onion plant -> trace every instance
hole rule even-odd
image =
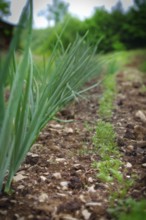
[[[34,64],[29,47],[30,48],[32,25],[32,1],[28,1],[22,13],[19,24],[16,31],[7,57],[3,66],[0,70],[0,192],[5,184],[4,191],[9,193],[13,177],[21,165],[32,145],[38,136],[40,131],[54,116],[58,110],[84,91],[79,90],[80,86],[92,76],[99,73],[99,66],[97,60],[95,60],[94,52],[91,53],[91,48],[84,43],[84,38],[77,38],[73,44],[68,46],[67,51],[62,51],[60,56],[55,56],[57,49],[55,48],[43,72],[39,72],[34,68]],[[27,28],[28,26],[28,32],[24,52],[21,58],[16,61],[14,52],[23,27],[26,26],[26,21],[28,21]],[[11,82],[9,86],[10,92],[9,100],[5,100],[5,86],[9,78]],[[37,76],[41,74],[41,78]],[[60,42],[60,38],[57,43]]]

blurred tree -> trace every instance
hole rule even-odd
[[[121,1],[120,0],[116,3],[117,4],[112,7],[112,12],[115,12],[116,11],[122,14],[124,11],[123,6]]]
[[[104,7],[98,7],[97,9],[96,7],[93,16],[90,18],[85,20],[86,26],[86,30],[88,31],[89,29],[89,32],[87,36],[87,40],[89,41],[91,45],[96,45],[99,39],[102,38],[103,38],[102,42],[99,45],[99,50],[105,50],[107,51],[111,49],[112,48],[108,48],[111,47],[110,39],[109,37],[111,30],[109,27],[110,19],[110,14],[106,11]]]
[[[90,45],[96,45],[101,38],[100,44],[98,46],[98,51],[107,52],[114,50],[121,50],[128,49],[141,48],[146,47],[146,0],[134,0],[134,4],[125,12],[122,5],[122,1],[118,1],[116,5],[112,9],[109,13],[104,7],[96,8],[92,16],[84,21],[81,21],[76,18],[69,15],[66,11],[67,15],[62,11],[61,12],[61,16],[57,14],[57,18],[55,18],[57,11],[60,10],[56,3],[57,2],[62,2],[62,0],[54,0],[55,3],[51,6],[52,13],[49,14],[50,18],[54,19],[57,24],[61,20],[59,24],[53,27],[49,27],[44,36],[44,40],[40,39],[40,42],[44,42],[43,44],[41,43],[41,48],[44,51],[48,51],[48,48],[50,48],[50,52],[52,50],[56,41],[56,32],[59,36],[64,26],[66,27],[65,31],[61,36],[62,43],[65,49],[69,44],[73,42],[77,34],[77,33],[82,36],[87,32],[86,39]],[[35,39],[38,39],[38,36],[35,35]],[[54,7],[53,9],[53,5],[57,5]],[[66,10],[67,10],[68,6],[66,6]]]
[[[10,6],[10,2],[5,0],[0,0],[0,19],[9,15],[10,13],[10,8],[9,10]]]
[[[134,0],[134,5],[135,9],[139,10],[139,9],[145,5],[146,5],[146,0]]]
[[[125,47],[123,43],[124,39],[124,33],[123,26],[126,21],[124,9],[121,1],[119,1],[112,7],[110,19],[111,19],[111,24],[110,28],[112,29],[112,33],[111,37],[112,47],[114,50],[121,50],[125,49]]]
[[[55,23],[55,25],[61,21],[62,21],[65,15],[67,14],[68,10],[69,4],[64,2],[65,1],[59,0],[53,0],[53,1],[52,5],[48,5],[48,14],[47,16],[48,20],[53,20]]]
[[[130,9],[126,15],[126,21],[124,26],[125,36],[125,42],[128,46],[129,49],[133,48],[144,47],[146,46],[146,9],[146,0],[134,0],[134,6],[130,8]]]

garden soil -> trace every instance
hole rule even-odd
[[[57,118],[61,120],[66,120],[66,122],[55,121],[51,121],[40,134],[38,139],[27,156],[25,161],[17,173],[12,183],[12,192],[9,196],[3,193],[0,196],[0,220],[25,220],[29,219],[38,220],[107,220],[112,218],[108,212],[109,205],[109,198],[113,192],[119,189],[119,185],[116,181],[111,184],[102,182],[97,177],[98,171],[92,167],[94,161],[100,161],[100,155],[98,155],[98,151],[94,151],[92,140],[95,128],[99,119],[98,113],[99,101],[103,91],[102,86],[98,86],[85,94],[83,99],[76,100],[57,114]],[[137,56],[131,63],[123,68],[117,75],[117,94],[114,103],[114,109],[111,122],[114,126],[116,134],[116,139],[119,150],[121,153],[121,159],[124,163],[123,174],[126,178],[134,178],[131,176],[136,176],[134,185],[128,188],[127,196],[138,200],[146,197],[146,90],[144,90],[144,84],[146,87],[146,79],[138,67],[142,61],[142,57]],[[95,80],[86,85],[89,86],[97,80]]]

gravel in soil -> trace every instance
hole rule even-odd
[[[57,117],[64,120],[72,120],[72,122],[66,123],[60,123],[52,120],[41,133],[38,139],[27,156],[25,161],[14,178],[12,185],[13,192],[10,196],[2,194],[0,197],[0,220],[9,220],[18,219],[23,220],[27,219],[58,220],[101,220],[112,219],[107,212],[108,205],[108,197],[111,192],[111,185],[102,182],[96,177],[97,171],[91,167],[92,162],[100,160],[98,153],[93,151],[94,147],[92,141],[93,131],[89,131],[86,127],[86,123],[91,127],[95,127],[98,119],[98,101],[103,90],[99,87],[89,92],[86,96],[86,99],[76,101],[58,113]],[[118,146],[123,155],[122,159],[127,166],[126,174],[130,179],[132,173],[136,174],[137,179],[133,187],[129,188],[128,195],[138,199],[146,197],[146,174],[145,176],[146,163],[146,93],[141,90],[142,85],[146,83],[142,80],[142,75],[133,64],[127,67],[117,75],[117,81],[118,89],[112,121],[116,130]]]

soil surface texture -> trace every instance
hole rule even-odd
[[[108,198],[114,187],[117,187],[115,182],[112,189],[108,183],[104,183],[97,178],[98,171],[92,167],[92,162],[100,160],[100,155],[92,149],[94,149],[92,141],[94,131],[87,128],[88,127],[95,128],[99,119],[98,112],[99,100],[103,92],[102,85],[91,90],[85,95],[85,99],[80,99],[75,101],[58,113],[57,118],[68,121],[69,122],[51,121],[40,134],[38,139],[27,156],[25,161],[14,178],[12,185],[13,193],[10,195],[0,194],[0,220],[25,220],[29,219],[36,220],[108,220],[112,218],[108,212],[109,202]],[[142,89],[146,84],[146,80],[138,68],[142,58],[137,57],[128,65],[124,67],[122,71],[117,74],[117,94],[114,103],[114,109],[111,122],[114,126],[116,134],[116,140],[120,151],[122,155],[122,160],[127,165],[125,176],[130,179],[133,174],[136,176],[135,184],[129,188],[127,195],[137,199],[146,198],[146,90]],[[93,81],[87,85],[91,85]]]

